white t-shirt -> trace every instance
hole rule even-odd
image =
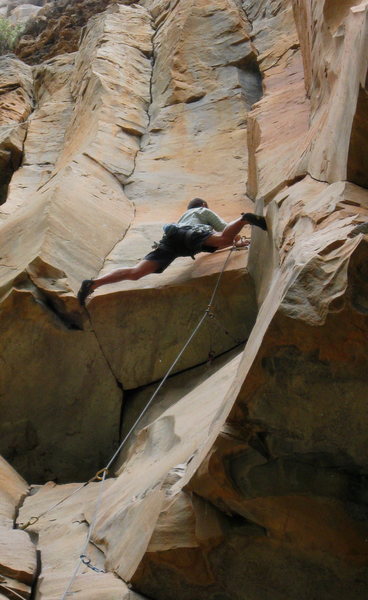
[[[204,207],[198,207],[191,209],[187,210],[179,219],[177,223],[180,226],[188,225],[193,226],[202,224],[209,225],[216,231],[223,231],[227,224],[224,220],[219,217],[216,213],[209,209]]]

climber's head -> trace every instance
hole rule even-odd
[[[208,208],[207,202],[204,200],[200,198],[194,198],[188,203],[187,210],[195,208],[202,207]]]

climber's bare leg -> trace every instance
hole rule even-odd
[[[217,232],[208,237],[204,242],[206,246],[210,246],[215,247],[219,249],[225,248],[233,245],[234,238],[239,234],[241,229],[248,223],[241,217],[228,224],[222,232]]]
[[[125,280],[137,280],[156,271],[160,265],[157,261],[144,259],[134,267],[120,268],[113,271],[105,275],[92,280],[91,289],[92,291],[101,286]]]

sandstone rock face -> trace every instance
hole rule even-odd
[[[117,179],[114,152],[100,164],[95,156],[100,137],[105,131],[109,141],[116,137],[127,144],[121,174],[131,170],[137,148],[137,134],[124,131],[142,117],[138,107],[130,114],[128,105],[119,109],[116,100],[130,73],[119,69],[119,64],[126,64],[127,53],[137,57],[137,68],[142,67],[141,84],[136,76],[138,90],[144,102],[149,90],[149,72],[143,68],[150,41],[149,17],[143,9],[133,12],[141,22],[141,37],[130,44],[127,31],[116,62],[101,59],[104,55],[108,57],[113,38],[123,35],[127,8],[122,6],[121,11],[105,15],[101,21],[91,23],[90,35],[86,36],[84,73],[79,75],[80,64],[77,59],[74,78],[70,78],[74,55],[59,57],[35,69],[35,89],[37,93],[37,107],[30,119],[22,166],[17,172],[10,185],[7,201],[2,208],[5,259],[2,274],[4,344],[11,332],[8,320],[18,296],[23,314],[18,337],[4,346],[5,377],[3,386],[9,395],[6,405],[8,412],[3,422],[5,436],[2,448],[8,455],[15,451],[17,466],[26,473],[30,467],[36,481],[43,471],[44,441],[50,437],[39,411],[46,416],[50,397],[58,412],[57,420],[68,428],[72,443],[69,450],[60,446],[63,463],[73,471],[76,467],[70,459],[84,436],[81,430],[89,431],[96,410],[104,412],[104,419],[96,438],[97,448],[105,447],[105,457],[114,444],[118,433],[121,392],[87,318],[86,331],[82,332],[82,316],[71,288],[77,288],[84,275],[102,265],[103,258],[128,227],[133,210]],[[22,222],[28,224],[22,235],[22,250],[15,248],[12,241]],[[54,438],[52,454],[55,458],[50,477],[57,477],[59,442]],[[61,336],[54,359],[48,349],[54,337],[50,330],[54,329]],[[18,371],[30,369],[32,385],[27,375],[15,381],[12,376],[13,367]],[[85,203],[97,210],[90,223],[83,218]],[[34,337],[39,340],[45,358],[33,356]],[[76,377],[62,376],[63,368],[75,371]],[[80,131],[78,142],[68,133],[78,127]],[[114,114],[106,113],[105,103],[108,97]],[[74,226],[79,220],[84,230],[75,235]],[[87,188],[78,194],[78,187],[88,178]],[[92,370],[98,377],[98,384],[87,375]],[[68,264],[75,264],[74,276],[69,270]],[[106,38],[106,42],[93,45],[95,40]],[[45,403],[39,402],[40,386]],[[75,402],[79,407],[79,418],[74,411]],[[83,77],[84,89],[78,82],[78,77]],[[87,459],[85,474],[90,476]],[[88,128],[93,118],[95,129]],[[101,406],[101,397],[106,399],[105,405]],[[33,415],[35,408],[38,414],[36,420]],[[45,370],[44,359],[49,364]]]
[[[260,77],[256,69],[254,54],[247,32],[244,15],[236,3],[181,2],[171,11],[161,13],[158,4],[148,6],[154,15],[160,15],[155,36],[148,131],[143,136],[134,171],[126,182],[125,191],[135,208],[135,218],[126,237],[116,245],[107,259],[102,274],[123,263],[130,265],[143,256],[142,249],[161,237],[162,221],[173,222],[185,210],[188,199],[199,195],[207,200],[212,208],[230,221],[242,210],[251,209],[251,204],[245,196],[247,166],[245,117],[251,104],[260,96]],[[178,260],[161,278],[157,284],[165,288],[151,295],[150,288],[156,286],[157,275],[152,275],[141,282],[120,284],[120,289],[127,291],[128,304],[122,303],[118,295],[110,300],[98,290],[90,305],[92,319],[109,359],[125,388],[134,388],[163,376],[188,333],[188,323],[196,324],[210,297],[215,275],[222,269],[226,256],[222,253],[211,257],[200,257],[191,267],[186,259]],[[240,341],[247,339],[255,314],[254,296],[251,283],[242,276],[240,270],[244,265],[243,256],[232,257],[218,299],[218,314],[223,324],[216,332],[215,354],[234,346],[234,337]],[[206,361],[210,350],[209,336],[214,327],[210,325],[199,333],[195,347],[180,361],[178,370]],[[126,353],[123,345],[115,343],[117,327],[128,346],[145,347],[147,334],[154,342],[154,352],[144,355],[137,365],[134,355]],[[219,48],[203,57],[200,71],[194,47],[204,39],[206,48]],[[105,327],[106,301],[113,303],[110,313],[115,316],[112,331]],[[151,306],[142,334],[141,317],[148,302]],[[196,295],[195,308],[187,299]],[[212,277],[205,280],[203,274]]]
[[[0,181],[0,205],[6,199],[8,191],[8,185],[14,171],[19,167],[22,157],[24,140],[27,132],[25,121],[32,111],[33,103],[33,78],[29,67],[13,58],[1,57],[0,62],[1,73],[0,78],[0,138],[1,142],[0,159],[1,172]]]
[[[0,463],[0,472],[1,492],[0,500],[1,498],[0,526],[3,527],[12,525],[15,517],[16,508],[28,491],[28,485],[5,460],[1,456]]]
[[[54,600],[72,595],[78,599],[225,600],[365,600],[368,582],[367,431],[368,240],[367,141],[367,1],[353,0],[148,0],[108,4],[66,1],[41,10],[17,52],[35,65],[31,68],[15,57],[3,57],[1,155],[4,167],[2,204],[0,208],[1,449],[7,459],[35,485],[30,488],[4,460],[0,465],[0,594]],[[265,214],[269,232],[253,228],[250,251],[223,252],[176,260],[164,274],[98,288],[82,310],[75,297],[82,279],[138,262],[161,235],[162,223],[175,221],[191,198],[199,195],[227,220],[254,209]],[[173,363],[204,312],[208,317],[179,361]],[[156,385],[174,363],[172,375],[161,389]],[[220,282],[212,306],[207,306],[216,283]],[[75,31],[85,24],[78,44]]]
[[[203,190],[214,208],[230,219],[251,205],[244,200],[246,162],[241,154],[246,138],[245,126],[233,135],[249,104],[239,86],[240,68],[231,64],[250,53],[242,21],[230,42],[237,47],[218,69],[224,74],[229,68],[229,87],[224,90],[215,73],[211,85],[214,91],[200,101],[198,131],[182,131],[183,124],[189,117],[185,103],[161,107],[150,101],[158,98],[151,85],[152,26],[150,12],[142,7],[119,6],[91,19],[81,41],[79,53],[59,56],[33,68],[36,108],[28,118],[22,164],[11,180],[6,201],[2,206],[5,263],[2,272],[4,340],[5,379],[6,417],[3,422],[3,451],[23,473],[35,480],[58,477],[60,471],[65,479],[89,477],[96,455],[107,456],[117,437],[121,404],[121,388],[132,389],[162,378],[188,333],[188,323],[193,327],[207,306],[215,280],[228,254],[222,253],[194,262],[184,258],[159,280],[155,274],[140,283],[125,283],[99,291],[90,303],[89,317],[79,308],[74,295],[84,277],[108,270],[122,263],[134,264],[161,235],[162,220],[175,220],[191,197]],[[196,347],[184,355],[176,370],[194,366],[246,340],[254,320],[256,309],[253,285],[245,276],[244,252],[232,256],[216,301],[219,321],[207,323],[198,335]],[[165,170],[157,172],[157,157],[171,143],[175,155],[183,147],[183,155],[177,157],[176,175],[171,185],[148,189],[147,171],[163,181],[168,180]],[[50,402],[57,407],[58,431],[69,438],[69,444],[60,445],[57,434],[49,445],[47,410]],[[103,416],[92,454],[81,449],[90,443],[91,422]],[[227,148],[233,153],[227,168],[234,169],[234,181],[227,183],[227,173],[220,167],[221,157]],[[10,321],[15,304],[22,315],[17,338],[13,337]],[[194,145],[200,162],[208,165],[208,171],[192,170]],[[234,16],[218,31],[224,39],[232,32]],[[161,135],[151,113],[154,109],[158,121],[163,113],[167,124]],[[15,232],[22,230],[22,247],[13,245]],[[78,446],[81,450],[82,464],[70,460]],[[155,340],[155,352],[146,353],[147,339]],[[219,104],[228,110],[221,121],[214,117],[220,110]],[[19,380],[12,379],[12,369],[25,372]],[[215,184],[208,190],[214,167],[217,172]],[[216,37],[219,12],[210,33]],[[236,199],[225,209],[222,205],[229,196]],[[236,110],[233,123],[227,122],[232,107]],[[59,340],[53,353],[49,348],[56,335]],[[39,340],[40,354],[34,354],[35,339]],[[203,4],[200,22],[208,19]],[[188,180],[181,190],[175,182]],[[182,19],[190,18],[185,8]],[[215,124],[209,131],[206,122]],[[146,314],[147,301],[152,309]],[[134,354],[125,350],[135,347]],[[39,418],[33,416],[34,406]]]
[[[0,591],[4,598],[20,597],[25,598],[30,598],[32,587],[37,571],[37,561],[36,548],[32,542],[28,533],[13,528],[18,509],[28,492],[28,485],[4,459],[0,456]]]
[[[40,598],[55,599],[60,598],[67,589],[72,573],[79,561],[79,554],[85,542],[88,527],[84,517],[84,508],[86,504],[95,502],[99,484],[91,484],[87,487],[80,489],[81,485],[75,484],[57,486],[50,482],[26,500],[20,512],[19,522],[22,526],[29,522],[32,518],[42,514],[41,518],[28,529],[38,535],[38,547],[43,557],[40,574],[35,589],[35,597]],[[90,544],[85,549],[98,572],[90,570],[87,565],[82,565],[77,582],[70,589],[70,593],[79,600],[86,600],[90,598],[94,600],[104,597],[114,600],[139,600],[140,596],[130,591],[125,583],[111,573],[103,572],[103,554]],[[69,499],[63,504],[56,506],[65,497]],[[13,533],[25,533],[19,531]]]
[[[348,179],[366,187],[367,180],[364,176],[364,159],[360,158],[362,147],[356,148],[360,135],[363,140],[366,123],[363,116],[363,123],[359,125],[359,115],[364,109],[367,94],[366,79],[368,59],[367,7],[365,2],[352,1],[341,3],[332,0],[321,3],[295,2],[297,17],[308,76],[307,89],[311,99],[311,133],[313,137],[310,143],[309,169],[312,177],[330,182]],[[302,22],[303,13],[306,17],[306,21]],[[313,45],[309,44],[313,36],[314,40]],[[352,132],[353,121],[356,132]]]
[[[20,580],[21,582],[31,584],[36,568],[36,556],[34,547],[26,532],[18,530],[11,530],[11,532],[6,528],[0,528],[0,546],[2,558],[1,570],[3,574]]]
[[[244,2],[244,7],[253,25],[254,42],[258,55],[258,64],[263,77],[264,97],[255,105],[248,118],[249,171],[247,185],[248,194],[254,199],[273,195],[282,187],[305,174],[306,168],[304,160],[310,113],[310,101],[305,91],[303,64],[298,37],[291,4],[288,0],[264,3],[263,12],[255,2]],[[270,162],[274,166],[270,170]]]

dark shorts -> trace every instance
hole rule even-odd
[[[158,267],[155,273],[162,273],[176,258],[184,256],[193,256],[201,252],[215,252],[217,248],[205,245],[204,241],[213,233],[213,229],[203,228],[192,228],[188,226],[180,229],[179,236],[175,231],[170,235],[164,235],[160,241],[157,248],[146,255],[144,259],[158,262]]]

